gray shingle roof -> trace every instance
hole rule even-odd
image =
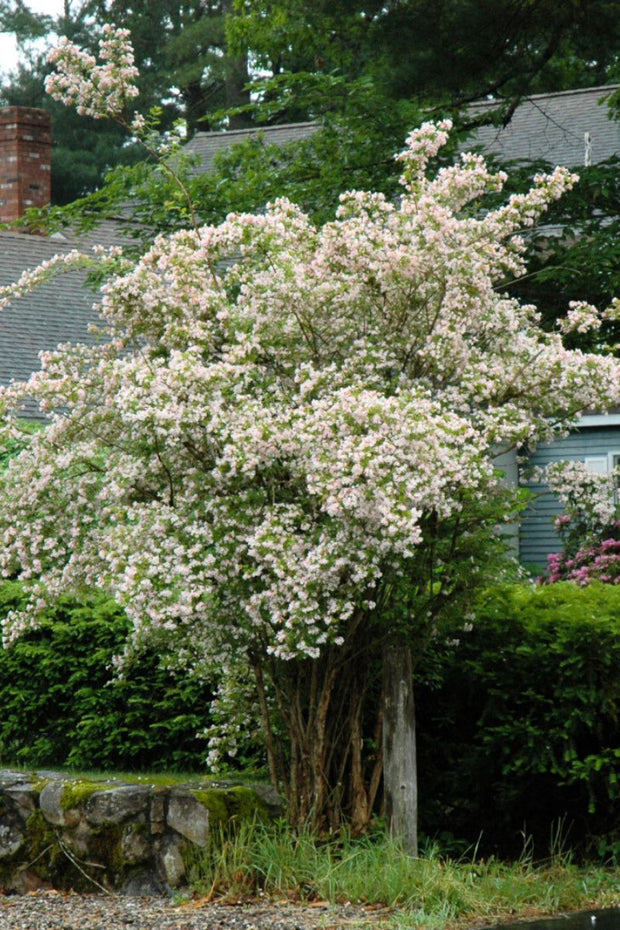
[[[88,333],[89,325],[98,321],[93,305],[97,295],[86,285],[84,272],[74,271],[57,277],[23,297],[16,299],[7,307],[0,310],[0,384],[7,385],[13,380],[26,380],[32,372],[39,369],[39,351],[55,348],[61,342],[92,342],[93,336]],[[13,284],[24,270],[33,268],[57,254],[69,252],[74,244],[57,238],[47,238],[2,230],[0,234],[0,285]],[[36,416],[34,406],[26,408],[25,415]]]
[[[520,103],[506,128],[486,126],[479,129],[470,138],[465,147],[469,149],[475,147],[500,156],[505,160],[530,160],[543,159],[554,165],[577,167],[584,165],[587,145],[586,134],[589,134],[591,163],[593,164],[620,153],[620,122],[610,120],[607,105],[598,103],[617,89],[616,85],[532,96]],[[470,112],[474,117],[497,107],[497,101],[482,101],[471,105]]]
[[[312,135],[318,128],[318,124],[313,122],[300,122],[287,124],[221,132],[199,132],[185,145],[185,151],[198,156],[200,160],[200,164],[196,170],[201,173],[211,170],[217,153],[233,145],[241,143],[251,138],[256,138],[260,137],[270,144],[281,146],[287,143],[300,141]]]
[[[92,324],[102,324],[94,308],[99,296],[88,283],[86,273],[78,270],[55,276],[48,282],[22,297],[13,299],[8,307],[0,309],[0,385],[7,385],[12,381],[27,380],[32,372],[40,368],[39,355],[41,351],[54,349],[61,343],[93,343],[97,336],[89,331]],[[66,254],[74,248],[88,253],[94,245],[108,247],[126,244],[129,230],[126,224],[113,221],[104,221],[88,233],[79,233],[69,230],[47,237],[0,229],[0,286],[14,283],[25,270],[33,269],[58,254]],[[25,416],[39,416],[33,404],[25,409]]]

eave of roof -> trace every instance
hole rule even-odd
[[[620,153],[620,122],[610,119],[607,108],[601,102],[618,89],[620,85],[609,85],[547,94],[538,94],[522,100],[506,127],[482,126],[472,134],[464,148],[476,148],[510,161],[525,161],[544,160],[552,164],[578,168],[588,162],[594,164]],[[472,115],[497,108],[502,101],[484,100],[472,104],[469,111]]]
[[[253,138],[262,138],[270,144],[281,146],[291,142],[297,142],[309,137],[317,131],[319,124],[315,122],[309,121],[271,126],[259,126],[250,128],[224,131],[197,132],[184,148],[186,152],[198,156],[200,163],[195,171],[202,173],[211,170],[217,153]]]

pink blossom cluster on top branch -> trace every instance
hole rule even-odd
[[[57,69],[45,79],[45,90],[55,99],[69,106],[75,107],[79,114],[96,118],[117,118],[124,115],[129,102],[137,97],[139,93],[135,83],[140,73],[134,63],[134,56],[129,31],[105,24],[99,47],[102,64],[98,65],[94,57],[63,37],[58,47],[50,53],[49,60]]]
[[[100,65],[90,53],[80,48],[65,37],[47,58],[55,70],[46,78],[45,88],[52,98],[76,109],[79,114],[97,119],[111,119],[124,128],[155,160],[164,171],[173,179],[186,200],[188,220],[195,225],[194,205],[170,157],[178,151],[183,135],[183,128],[181,124],[164,134],[159,133],[158,116],[151,114],[148,118],[139,113],[130,114],[131,104],[140,95],[136,82],[139,76],[129,31],[107,23],[103,28],[103,36],[99,43]]]
[[[510,515],[494,465],[496,455],[507,447],[548,438],[569,426],[580,409],[609,407],[620,400],[620,365],[613,359],[564,348],[561,335],[542,331],[537,311],[504,294],[503,283],[524,271],[522,232],[576,180],[564,168],[536,178],[532,189],[483,214],[479,199],[504,183],[474,154],[428,178],[426,166],[451,129],[445,122],[413,131],[401,156],[403,195],[398,204],[370,192],[345,192],[335,220],[318,229],[291,201],[277,200],[260,215],[230,215],[224,223],[159,237],[145,255],[103,285],[100,311],[109,328],[108,342],[43,353],[41,371],[1,392],[5,437],[18,429],[12,414],[26,397],[35,397],[50,420],[2,475],[0,486],[0,565],[32,587],[34,607],[61,591],[103,586],[128,610],[136,642],[160,638],[182,659],[206,673],[243,678],[243,666],[266,674],[279,663],[315,660],[344,647],[362,629],[364,643],[398,616],[406,580],[410,590],[450,590],[452,564],[432,564],[433,541],[443,525],[469,532],[467,509],[471,502],[493,500]],[[6,621],[5,638],[15,635],[36,616],[33,611]],[[434,619],[411,609],[408,622],[420,628]],[[280,701],[279,682],[273,677],[269,700]],[[281,714],[291,713],[282,697]]]

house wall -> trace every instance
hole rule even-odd
[[[497,456],[494,462],[496,468],[503,473],[502,482],[506,487],[513,488],[518,485],[519,474],[516,450],[512,449]],[[499,531],[505,542],[508,542],[510,555],[515,558],[519,558],[519,525],[516,521],[508,524],[500,524]]]
[[[537,496],[522,518],[519,536],[519,559],[526,567],[538,570],[546,568],[548,555],[562,548],[561,540],[554,527],[554,519],[563,512],[558,498],[549,492],[546,485],[529,483],[525,485]],[[577,428],[566,437],[551,444],[540,444],[528,459],[528,465],[542,467],[556,461],[573,460],[585,462],[587,458],[620,453],[620,425]]]

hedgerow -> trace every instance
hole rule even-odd
[[[163,668],[155,651],[147,651],[127,663],[120,678],[113,666],[114,655],[122,654],[129,627],[125,613],[111,600],[98,594],[82,602],[63,596],[45,611],[37,627],[24,632],[8,649],[0,650],[0,757],[2,764],[17,763],[26,766],[65,766],[79,768],[153,770],[166,768],[196,770],[204,767],[205,744],[198,734],[204,728],[211,695],[208,686]],[[0,617],[22,605],[24,597],[20,584],[7,581],[0,586]]]

